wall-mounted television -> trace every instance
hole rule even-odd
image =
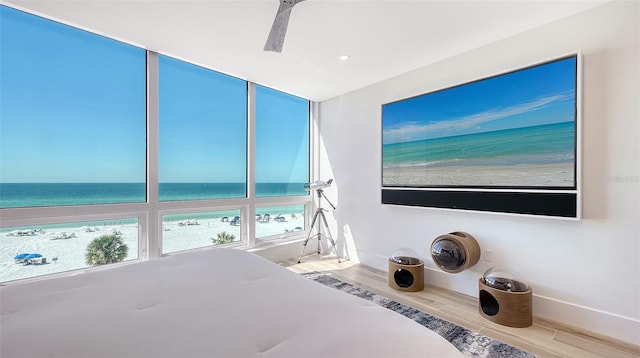
[[[579,196],[580,164],[579,136],[580,122],[580,57],[577,53],[535,65],[382,105],[382,204],[388,204],[572,218],[580,218],[580,200]]]

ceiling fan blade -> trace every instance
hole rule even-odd
[[[280,0],[280,4],[277,11],[272,27],[264,47],[265,51],[281,52],[283,47],[285,37],[292,8],[298,3],[305,0]]]

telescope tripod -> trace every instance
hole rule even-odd
[[[324,194],[322,189],[317,189],[317,194],[319,201],[319,206],[316,211],[313,218],[309,233],[303,244],[302,250],[298,259],[298,263],[300,263],[306,247],[310,239],[316,236],[318,240],[317,253],[320,254],[321,252],[321,240],[323,236],[326,236],[328,241],[331,245],[334,250],[335,250],[338,262],[339,264],[341,261],[337,249],[335,241],[332,236],[328,226],[327,220],[324,213],[327,210],[321,207],[321,199],[323,196],[335,211],[335,207],[328,199]],[[326,235],[323,235],[321,228],[323,223],[326,230]],[[317,233],[313,234],[315,225],[317,224]],[[320,221],[322,221],[321,225]]]

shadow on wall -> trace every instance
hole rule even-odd
[[[608,195],[607,183],[610,175],[607,167],[608,147],[608,128],[606,114],[611,112],[611,103],[615,103],[615,99],[609,97],[613,96],[610,91],[607,79],[611,77],[607,69],[611,67],[611,48],[605,51],[583,54],[582,130],[582,191],[582,205],[583,219],[603,219],[607,217],[607,205],[600,205],[607,202]]]
[[[333,210],[327,203],[323,202],[322,207],[326,209],[325,215],[327,220],[328,228],[333,238],[336,242],[336,255],[347,260],[358,262],[357,249],[351,231],[350,227],[346,219],[348,217],[346,208],[340,206],[340,181],[335,178],[333,170],[330,164],[329,155],[321,135],[317,135],[317,141],[315,162],[317,166],[314,171],[317,174],[315,179],[327,180],[331,178],[335,180],[332,185],[324,190],[324,193],[337,209]],[[321,241],[324,252],[328,252],[332,249],[326,239]],[[318,204],[317,198],[314,194],[314,211]],[[327,230],[323,226],[322,230]],[[316,223],[316,226],[320,224]]]
[[[583,110],[582,151],[583,165],[582,169],[583,219],[604,219],[618,216],[622,214],[611,200],[611,190],[623,190],[639,183],[638,174],[631,169],[637,166],[637,158],[632,155],[612,158],[610,152],[619,152],[619,145],[629,146],[629,142],[611,140],[615,138],[625,138],[628,134],[628,117],[622,114],[618,108],[625,108],[620,103],[637,103],[637,89],[633,79],[638,78],[639,70],[621,59],[634,57],[634,49],[626,47],[610,47],[600,51],[583,54]],[[620,98],[619,93],[623,93],[629,98]],[[618,79],[628,79],[622,82]]]

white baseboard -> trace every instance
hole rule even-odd
[[[640,321],[627,317],[608,312],[601,311],[593,308],[578,305],[568,302],[538,295],[533,293],[533,312],[536,316],[577,328],[587,333],[591,332],[636,345],[640,343]],[[454,275],[432,268],[426,267],[425,272],[425,285],[432,285],[477,298],[478,294],[478,280],[482,274],[468,270]],[[360,262],[365,265],[373,267],[388,272],[388,258],[375,254],[359,252]]]
[[[534,315],[553,321],[559,321],[565,324],[602,335],[614,338],[629,343],[636,345],[640,345],[640,321],[627,317],[616,314],[574,304],[551,298],[540,296],[534,294],[533,299],[533,309]]]

